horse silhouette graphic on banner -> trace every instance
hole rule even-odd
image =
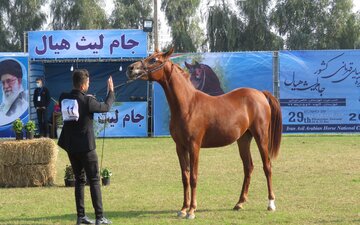
[[[195,88],[210,95],[215,96],[219,95],[224,94],[224,92],[221,87],[221,85],[219,79],[215,73],[209,66],[205,64],[201,64],[195,61],[195,64],[190,64],[185,61],[185,65],[188,69],[190,74],[190,79]]]

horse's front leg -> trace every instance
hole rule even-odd
[[[184,148],[179,145],[177,145],[176,150],[177,148],[177,153],[181,169],[181,173],[183,186],[183,194],[184,196],[183,205],[181,209],[178,213],[178,217],[182,217],[182,218],[186,217],[187,213],[188,208],[189,210],[190,204],[190,179],[189,152]]]
[[[199,145],[195,144],[193,144],[191,149],[190,150],[190,178],[191,194],[191,198],[190,209],[187,216],[187,219],[194,219],[195,217],[195,213],[197,206],[196,195],[196,191],[198,172],[199,152],[200,148]]]

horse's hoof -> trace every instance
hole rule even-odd
[[[243,204],[239,204],[235,205],[236,206],[232,209],[234,210],[237,210],[238,211],[243,209]]]
[[[186,219],[192,220],[195,219],[195,214],[187,214]]]
[[[177,214],[178,217],[180,218],[184,218],[188,215],[187,214],[186,212],[179,211]]]
[[[275,211],[276,210],[275,201],[273,200],[269,200],[269,204],[267,210],[270,211]]]

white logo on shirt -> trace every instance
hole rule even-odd
[[[78,121],[79,117],[79,108],[78,103],[76,99],[63,99],[61,102],[61,109],[63,120],[64,121]]]

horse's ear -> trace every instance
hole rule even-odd
[[[167,58],[171,56],[174,51],[174,49],[172,46],[165,54],[164,52],[164,57]]]
[[[156,54],[157,53],[159,53],[160,52],[157,46],[155,49]]]
[[[191,64],[188,64],[185,60],[184,64],[185,62],[185,65],[189,70],[191,66]]]
[[[195,62],[195,66],[199,66],[199,64],[196,60]]]

